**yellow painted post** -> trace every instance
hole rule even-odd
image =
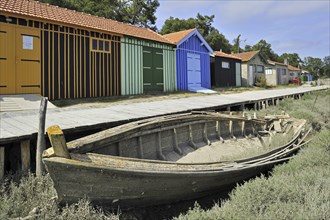
[[[55,126],[48,127],[47,131],[50,142],[53,149],[57,157],[63,157],[69,159],[71,158],[67,148],[66,141],[63,133],[61,129],[58,125],[53,125]]]

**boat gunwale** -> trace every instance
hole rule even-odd
[[[101,142],[110,137],[105,134],[113,132],[110,136],[114,139],[106,143],[111,144],[126,139],[127,137],[131,138],[135,137],[134,135],[139,132],[142,132],[148,129],[147,126],[154,126],[152,127],[160,126],[164,123],[169,123],[180,120],[187,120],[187,122],[191,122],[199,120],[216,121],[216,119],[220,119],[218,121],[224,120],[241,121],[251,121],[257,123],[265,124],[271,120],[253,119],[254,118],[248,119],[241,116],[222,114],[223,113],[204,112],[200,113],[192,112],[191,113],[179,114],[167,116],[162,116],[154,118],[150,118],[138,121],[127,123],[122,125],[107,129],[103,131],[93,134],[71,141],[67,143],[67,145],[69,152],[78,152],[82,153],[87,152],[92,144],[93,150],[103,148],[103,146],[95,146],[96,141]],[[129,133],[123,137],[117,137],[123,134],[125,133]],[[192,115],[195,118],[191,118]],[[178,124],[177,127],[181,127]]]

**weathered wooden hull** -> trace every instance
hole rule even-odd
[[[214,113],[200,113],[198,114],[182,114],[175,116],[168,116],[131,123],[111,129],[73,141],[68,144],[67,158],[63,158],[56,154],[47,152],[43,160],[53,181],[60,202],[73,203],[85,197],[95,204],[114,207],[129,208],[169,203],[201,197],[222,190],[227,186],[246,180],[270,169],[275,165],[285,162],[300,148],[301,140],[301,133],[304,122],[290,124],[293,132],[286,144],[244,159],[228,161],[219,160],[211,154],[217,149],[217,144],[235,144],[240,139],[263,141],[256,129],[260,129],[271,135],[270,131],[275,125],[266,120],[253,120],[238,116],[231,116]],[[209,155],[200,150],[209,148]],[[199,155],[205,157],[200,160]],[[263,130],[269,126],[269,130]],[[190,159],[182,162],[186,158]]]
[[[242,167],[236,166],[225,168],[218,168],[214,167],[210,170],[206,169],[197,170],[193,171],[189,170],[185,171],[181,166],[179,170],[162,171],[152,170],[136,170],[121,168],[100,166],[83,162],[72,161],[62,158],[49,158],[44,160],[55,186],[60,202],[65,203],[73,203],[82,198],[87,198],[93,203],[98,205],[114,207],[119,207],[123,209],[130,208],[170,203],[178,201],[193,199],[212,194],[221,190],[228,186],[255,176],[263,172],[270,170],[273,166],[288,160],[288,158],[265,162],[261,164],[249,165]],[[118,162],[125,163],[124,161]]]

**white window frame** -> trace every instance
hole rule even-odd
[[[222,61],[222,68],[230,69],[230,63],[225,61]]]

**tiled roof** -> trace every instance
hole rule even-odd
[[[272,65],[279,65],[287,67],[287,64],[276,62],[271,60],[267,60],[268,63]]]
[[[164,35],[163,36],[170,41],[176,44],[182,40],[184,38],[190,33],[196,29],[194,28],[195,29],[183,30],[185,31],[176,32]]]
[[[243,62],[246,62],[253,58],[255,55],[259,53],[259,49],[258,51],[253,51],[240,53],[232,54],[235,56],[241,58]]]
[[[233,59],[242,60],[242,59],[236,56],[229,54],[219,51],[214,51],[214,55],[220,57],[229,58]]]
[[[72,10],[30,0],[0,0],[0,12],[4,12],[24,16],[28,16],[33,18],[46,20],[50,22],[58,22],[70,25],[85,27],[96,30],[101,31],[114,33],[129,36],[160,42],[169,44],[173,44],[161,35],[149,29],[127,24],[109,19],[99,17],[84,13],[79,12]]]
[[[290,65],[288,65],[288,70],[293,71],[300,71],[302,70],[298,68]]]

